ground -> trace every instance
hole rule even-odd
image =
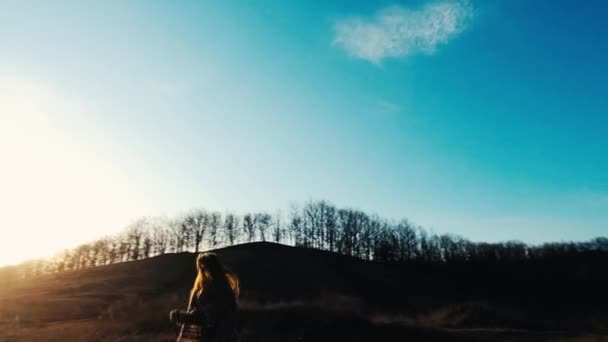
[[[608,341],[605,315],[579,313],[576,320],[567,314],[552,316],[544,322],[537,313],[528,313],[523,306],[508,306],[501,301],[493,302],[482,297],[453,295],[464,291],[442,291],[440,285],[455,288],[428,272],[424,265],[396,266],[364,261],[321,251],[264,243],[253,243],[217,250],[224,262],[240,276],[242,288],[239,319],[239,331],[243,341],[392,341],[397,340],[420,341]],[[177,328],[167,320],[170,309],[185,307],[189,289],[194,278],[194,253],[180,253],[89,269],[40,276],[7,284],[0,289],[0,342],[41,341],[175,341]],[[572,325],[558,323],[563,316],[563,322],[577,322]]]

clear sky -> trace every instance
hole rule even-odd
[[[140,215],[171,215],[193,207],[235,211],[287,209],[291,203],[324,198],[340,206],[354,207],[395,219],[405,217],[438,233],[451,232],[477,241],[522,240],[528,242],[579,240],[608,234],[608,34],[606,1],[505,0],[472,1],[58,1],[0,0],[0,265],[47,253],[119,230]]]

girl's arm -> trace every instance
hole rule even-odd
[[[213,305],[206,305],[200,308],[196,308],[190,311],[182,310],[175,310],[171,311],[170,316],[171,321],[178,323],[196,324],[199,325],[210,326],[214,325],[213,312]]]
[[[170,312],[170,321],[177,323],[182,323],[202,325],[206,324],[206,319],[204,313],[200,310],[195,309],[190,311],[175,309]]]

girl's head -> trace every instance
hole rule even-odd
[[[190,305],[198,293],[207,291],[213,288],[218,296],[224,295],[229,299],[235,302],[238,300],[239,292],[239,285],[237,276],[226,269],[220,261],[218,255],[214,253],[202,253],[197,256],[196,265],[198,273],[193,286],[190,297]]]
[[[203,273],[209,277],[211,277],[225,273],[224,268],[219,259],[218,255],[214,253],[202,253],[198,255],[196,262],[196,266],[199,274]]]

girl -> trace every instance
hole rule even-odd
[[[200,253],[196,262],[198,273],[190,294],[188,310],[172,310],[170,314],[170,320],[183,325],[177,342],[222,342],[235,340],[235,316],[239,292],[238,278],[231,272],[225,269],[215,253]]]

